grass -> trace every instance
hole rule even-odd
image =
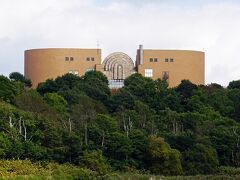
[[[146,174],[122,173],[116,173],[108,174],[104,176],[100,176],[95,172],[85,168],[81,168],[70,164],[45,163],[38,162],[34,163],[28,160],[0,160],[0,180],[60,180],[69,180],[73,179],[88,180],[98,180],[96,179],[103,180],[231,180],[240,179],[240,169],[238,168],[222,167],[218,173],[218,175],[208,175],[204,176],[200,175],[196,176],[173,176],[171,177],[157,176]]]

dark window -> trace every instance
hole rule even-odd
[[[170,59],[170,62],[174,62],[174,60],[172,59]]]
[[[73,61],[75,59],[72,57],[70,57],[70,61]]]
[[[69,57],[65,57],[65,61],[69,61]]]
[[[153,62],[153,58],[150,58],[150,62]]]
[[[169,72],[167,71],[163,71],[162,74],[162,80],[167,81],[165,82],[169,83]]]
[[[91,57],[91,61],[94,61],[94,57]]]
[[[166,57],[165,62],[169,62],[169,59],[167,58]]]
[[[90,58],[88,57],[85,59],[88,61],[90,61]]]
[[[156,58],[154,58],[154,62],[157,62],[159,60]]]

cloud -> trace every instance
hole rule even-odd
[[[190,49],[204,51],[206,52],[206,83],[214,82],[226,85],[230,81],[234,79],[240,79],[240,71],[237,70],[240,65],[238,50],[240,43],[240,26],[239,22],[240,16],[240,4],[236,1],[200,1],[203,3],[196,3],[196,1],[168,1],[164,0],[160,1],[150,1],[145,0],[139,1],[109,0],[60,0],[26,0],[22,1],[14,0],[2,0],[0,8],[0,74],[8,75],[11,71],[18,71],[23,72],[23,54],[25,49],[33,48],[56,47],[66,47],[95,48],[99,40],[103,53],[103,59],[110,53],[117,51],[122,51],[130,55],[134,61],[137,47],[141,42],[145,48],[166,49]]]

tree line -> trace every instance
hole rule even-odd
[[[232,81],[226,88],[214,83],[207,85],[196,85],[185,79],[176,88],[168,88],[167,82],[159,79],[153,80],[138,74],[133,74],[125,80],[123,88],[111,91],[108,87],[108,80],[101,72],[91,71],[80,77],[72,74],[67,74],[55,79],[50,79],[38,85],[37,89],[31,89],[31,82],[19,73],[15,72],[8,77],[0,76],[0,159],[30,159],[34,161],[46,161],[62,163],[69,163],[79,166],[86,167],[101,174],[105,174],[111,171],[140,172],[167,175],[179,175],[212,174],[217,172],[219,168],[226,166],[233,167],[239,167],[240,163],[240,81]]]

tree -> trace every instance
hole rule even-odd
[[[239,89],[240,89],[240,80],[235,80],[237,81],[231,81],[228,86],[227,88],[230,89],[236,89],[234,88]]]
[[[136,73],[127,78],[126,80],[125,78],[124,85],[125,85],[123,88],[130,92],[133,95],[150,106],[151,107],[153,101],[156,94],[155,86],[155,82],[152,79],[144,77],[140,74]]]
[[[19,81],[23,83],[25,82],[25,78],[21,73],[17,72],[12,72],[9,76],[10,79],[15,81]]]
[[[86,147],[88,144],[88,127],[91,121],[93,121],[96,117],[98,113],[102,113],[106,112],[105,106],[96,101],[95,101],[87,96],[81,96],[79,103],[73,106],[71,115],[71,119],[73,119],[74,126],[75,130],[82,131],[80,130],[84,129],[84,133],[85,143]]]
[[[193,95],[194,91],[195,90],[197,89],[197,85],[196,85],[192,83],[188,80],[182,80],[180,84],[177,86],[176,91],[179,92],[184,99],[187,98],[188,98]]]
[[[30,79],[26,79],[21,73],[17,72],[12,72],[9,76],[10,79],[14,81],[18,81],[24,84],[26,86],[24,87],[29,87],[29,89],[32,85],[32,83]]]
[[[98,114],[96,119],[94,120],[96,121],[91,122],[89,129],[89,139],[94,142],[94,143],[96,146],[96,148],[104,150],[106,148],[107,144],[108,141],[112,133],[116,132],[118,128],[117,121],[109,116],[101,114]]]
[[[138,114],[138,119],[137,117],[138,122],[135,122],[136,126],[140,128],[141,128],[148,130],[152,128],[146,127],[150,124],[148,123],[153,121],[154,113],[155,113],[151,108],[150,110],[149,106],[140,101],[136,100],[135,102],[135,106],[134,108],[137,114]]]
[[[90,72],[86,72],[84,76],[81,78],[83,78],[83,82],[82,87],[83,91],[90,97],[96,100],[100,101],[107,106],[110,94],[110,90],[108,86],[108,81],[106,76],[102,73],[98,71],[88,71]]]
[[[16,97],[14,101],[16,106],[23,110],[39,114],[43,115],[50,118],[57,119],[58,119],[58,115],[57,112],[46,103],[44,101],[42,97],[34,90],[30,90],[30,91],[25,92],[20,95]]]
[[[173,149],[165,142],[163,138],[158,137],[154,136],[149,137],[149,142],[148,155],[147,153],[148,158],[149,168],[151,172],[155,174],[172,175],[177,175],[182,174],[181,155],[181,154],[178,150],[174,149]]]
[[[86,167],[92,170],[97,172],[99,175],[103,175],[107,174],[110,170],[110,168],[105,157],[103,156],[102,151],[98,150],[93,150],[95,151],[85,151],[83,152],[83,156],[81,157],[80,164],[82,164],[83,167]]]
[[[37,89],[36,89],[39,94],[44,95],[46,93],[52,93],[57,92],[59,88],[58,89],[58,85],[53,79],[49,79],[44,82],[38,84]]]
[[[143,169],[146,165],[146,155],[149,145],[149,143],[147,135],[142,130],[138,129],[133,129],[129,134],[129,139],[131,140],[132,146],[132,153],[130,157],[134,162],[133,166],[134,165],[138,168]]]
[[[117,169],[124,169],[125,167],[128,163],[129,157],[131,154],[133,149],[132,148],[131,141],[126,135],[119,132],[115,132],[113,133],[112,133],[109,140],[107,144],[108,144],[105,153],[106,155],[109,159],[111,163],[112,161],[112,166],[113,166]]]
[[[134,97],[128,90],[124,89],[120,89],[117,93],[112,96],[110,101],[108,105],[108,106],[110,110],[108,111],[113,112],[117,111],[117,109],[122,108],[129,109],[133,109],[134,105],[134,99],[135,99]]]
[[[56,93],[46,93],[45,95],[44,93],[44,97],[43,100],[48,103],[47,104],[53,108],[64,117],[66,118],[68,115],[68,106],[67,102],[63,97]]]
[[[219,164],[217,155],[216,151],[213,147],[209,146],[206,146],[202,144],[195,144],[191,149],[187,150],[184,154],[184,168],[186,173],[190,175],[203,174],[208,174],[215,173]]]
[[[12,102],[12,101],[14,98],[16,96],[22,92],[23,92],[23,87],[21,83],[15,82],[10,81],[7,77],[1,76],[0,77],[0,99],[5,101],[8,102]]]

